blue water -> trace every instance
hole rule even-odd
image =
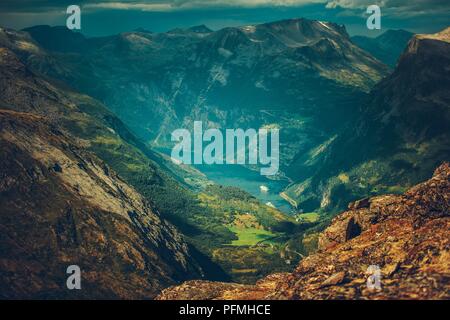
[[[261,175],[259,171],[254,171],[239,165],[195,165],[195,167],[207,176],[209,180],[221,185],[237,187],[246,191],[264,203],[270,202],[279,210],[289,214],[294,213],[292,206],[278,194],[288,186],[289,182],[286,180],[273,180]],[[267,192],[261,191],[260,186],[264,186],[269,189]]]

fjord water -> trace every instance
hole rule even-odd
[[[293,214],[294,211],[291,205],[279,195],[288,185],[290,181],[284,180],[273,180],[261,175],[259,171],[249,169],[249,168],[239,165],[196,165],[195,167],[200,171],[206,175],[208,179],[220,185],[237,187],[249,193],[265,204],[270,203],[274,205],[277,209],[289,214]],[[269,191],[262,191],[261,186],[267,187]]]

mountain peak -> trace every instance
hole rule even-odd
[[[38,25],[34,26],[22,29],[22,31],[23,31],[36,34],[39,33],[49,35],[49,34],[54,35],[59,35],[74,36],[82,38],[84,38],[83,34],[82,33],[73,31],[64,26],[59,26],[41,25]]]
[[[270,29],[279,31],[284,29],[289,30],[300,32],[306,35],[310,35],[318,33],[316,32],[334,33],[338,33],[347,37],[348,37],[345,27],[331,22],[320,21],[316,20],[312,20],[304,18],[292,18],[294,19],[289,19],[271,22],[259,25]]]
[[[205,25],[203,23],[202,25],[194,26],[189,28],[188,30],[197,33],[210,33],[214,31],[212,30]]]
[[[396,30],[388,30],[382,34],[375,38],[380,41],[394,41],[392,42],[401,41],[409,41],[409,40],[414,34],[408,31],[400,29]]]
[[[87,40],[82,33],[72,31],[65,27],[61,26],[37,25],[39,26],[35,26],[23,29],[22,31],[29,33],[33,39],[39,43],[44,49],[52,51],[67,52],[79,52],[86,49],[87,44]]]
[[[167,34],[200,34],[198,35],[204,34],[208,34],[213,32],[213,30],[212,30],[205,25],[196,25],[198,26],[194,26],[187,28],[176,28],[168,31]]]
[[[133,31],[133,32],[142,33],[153,33],[153,32],[148,30],[144,28],[140,28],[142,27],[138,28],[134,30]]]
[[[389,30],[378,36],[373,38],[364,36],[355,36],[351,38],[352,42],[372,55],[384,63],[392,67],[395,67],[400,56],[404,51],[414,34],[410,32],[401,29],[399,30]]]
[[[254,43],[262,43],[265,47],[280,48],[298,48],[311,45],[326,38],[332,40],[333,42],[342,44],[346,48],[349,37],[344,27],[330,22],[326,22],[301,18],[283,20],[260,24],[243,26],[235,28],[226,28],[221,30],[221,33],[235,34],[239,32],[243,38]]]
[[[417,38],[420,39],[425,39],[438,40],[450,43],[450,27],[447,27],[447,28],[437,33],[433,34],[423,34],[417,35]]]
[[[439,32],[432,34],[419,34],[412,38],[408,45],[407,50],[405,51],[403,56],[404,60],[411,55],[415,55],[419,52],[421,52],[421,55],[428,54],[435,56],[439,56],[445,59],[448,52],[448,45],[450,42],[450,27],[449,27]]]

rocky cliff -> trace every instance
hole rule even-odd
[[[160,216],[149,196],[145,197],[115,172],[111,165],[124,172],[122,168],[135,165],[153,187],[174,184],[145,154],[151,155],[114,115],[92,98],[51,83],[33,73],[12,50],[22,47],[26,50],[40,50],[25,38],[0,47],[0,180],[0,298],[102,298],[141,299],[152,298],[162,289],[183,280],[202,277],[202,273],[182,235],[169,223]],[[82,274],[82,291],[68,291],[65,285],[66,269],[71,264],[80,266]],[[174,195],[177,190],[168,187]]]
[[[233,284],[196,281],[187,282],[182,285],[164,290],[157,298],[162,299],[450,299],[450,239],[448,235],[450,228],[450,163],[444,163],[435,172],[431,179],[412,188],[402,195],[387,195],[360,200],[349,205],[349,210],[337,216],[326,230],[320,236],[318,252],[302,260],[294,272],[290,274],[276,274],[268,277],[251,286]],[[370,266],[377,267],[381,270],[381,289],[370,290],[367,286],[367,278],[371,275]]]
[[[181,235],[168,223],[159,216],[140,195],[94,155],[84,150],[74,139],[40,116],[12,111],[0,110],[0,117],[0,249],[0,298],[38,298],[145,299],[151,298],[163,288],[178,281],[200,274]],[[66,268],[70,265],[77,265],[81,268],[82,290],[69,291],[66,287]]]

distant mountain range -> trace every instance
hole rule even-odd
[[[413,33],[403,30],[389,30],[377,37],[372,38],[361,36],[355,36],[351,38],[354,43],[371,54],[384,63],[394,68],[400,56],[405,49],[408,43],[414,35]]]
[[[26,30],[34,40],[47,51],[30,55],[29,64],[36,71],[57,79],[102,101],[140,138],[160,147],[170,146],[170,134],[174,129],[190,127],[194,120],[201,120],[209,126],[220,128],[257,128],[269,125],[276,125],[283,128],[282,140],[283,166],[289,171],[290,163],[333,137],[346,123],[356,117],[359,101],[380,79],[388,74],[388,67],[376,60],[369,54],[353,44],[344,27],[332,23],[300,19],[294,19],[259,25],[224,29],[214,32],[203,26],[186,29],[177,29],[164,33],[132,32],[109,37],[86,39],[64,28],[34,27]],[[296,172],[295,164],[291,171]]]

